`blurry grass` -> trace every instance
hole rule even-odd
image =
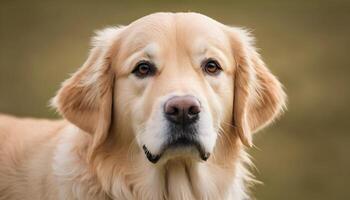
[[[79,67],[86,58],[89,47],[89,39],[94,30],[110,25],[126,24],[144,15],[158,11],[194,11],[208,15],[224,23],[248,27],[253,30],[263,57],[273,71],[284,84],[289,98],[288,112],[276,124],[255,136],[255,143],[260,150],[254,149],[250,151],[259,170],[257,177],[266,184],[255,187],[255,196],[259,199],[294,199],[303,200],[318,199],[350,199],[350,193],[347,189],[346,181],[350,178],[350,162],[349,155],[350,137],[348,125],[350,118],[350,101],[349,85],[350,63],[348,58],[350,41],[350,1],[244,1],[240,2],[228,1],[85,1],[78,2],[21,1],[0,0],[0,111],[22,116],[55,117],[54,112],[47,107],[48,101],[59,87],[60,83]]]

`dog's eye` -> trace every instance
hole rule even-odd
[[[222,70],[222,69],[220,65],[216,60],[212,59],[207,59],[209,60],[204,61],[202,65],[202,70],[203,68],[204,72],[208,74],[209,75],[213,75],[211,76],[218,75]]]
[[[132,73],[136,76],[140,78],[144,78],[149,76],[153,76],[156,72],[156,68],[153,64],[148,61],[140,61],[133,70]]]

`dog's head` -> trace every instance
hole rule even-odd
[[[157,13],[142,18],[124,27],[106,29],[99,32],[93,41],[93,48],[86,62],[71,78],[64,82],[53,102],[61,114],[68,120],[92,136],[91,152],[93,152],[107,140],[118,140],[130,145],[135,139],[139,148],[152,163],[177,158],[185,158],[206,160],[219,144],[218,140],[225,140],[224,133],[232,141],[240,141],[247,146],[252,146],[252,133],[265,126],[279,114],[285,104],[285,95],[278,81],[265,66],[253,45],[253,40],[249,33],[239,28],[229,27],[205,16],[193,13]]]

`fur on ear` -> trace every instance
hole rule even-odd
[[[54,98],[52,99],[51,104],[63,117],[84,131],[92,135],[92,140],[91,151],[89,154],[102,143],[107,137],[111,123],[113,95],[114,73],[110,65],[111,63],[110,58],[115,50],[114,48],[116,44],[120,28],[107,28],[101,31],[98,31],[92,42],[93,47],[85,63],[68,80],[64,81],[61,87]]]
[[[244,145],[251,147],[252,145],[252,134],[270,123],[285,109],[286,95],[283,90],[281,83],[277,79],[269,70],[254,47],[254,39],[248,32],[243,29],[230,27],[228,31],[230,36],[234,56],[236,64],[236,68],[234,78],[234,90],[233,122],[235,129]]]

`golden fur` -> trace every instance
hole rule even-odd
[[[8,116],[0,116],[0,200],[31,199],[73,200],[106,199],[167,199],[171,200],[182,199],[249,199],[246,186],[253,181],[244,166],[249,160],[242,145],[252,146],[252,134],[269,123],[282,111],[285,104],[285,95],[279,82],[268,70],[255,49],[253,40],[249,33],[243,29],[226,26],[205,16],[194,13],[157,13],[142,18],[127,26],[108,28],[99,32],[93,40],[93,47],[86,62],[72,77],[65,81],[51,103],[65,119],[57,121],[30,119],[20,119]],[[209,135],[217,140],[213,142],[212,156],[205,162],[199,161],[190,156],[182,155],[175,158],[170,157],[157,164],[148,162],[139,143],[149,141],[156,146],[159,140],[150,140],[149,124],[159,120],[157,114],[161,99],[174,92],[178,94],[195,94],[201,99],[209,117],[206,122],[216,132]],[[155,59],[160,71],[154,78],[138,80],[130,74],[137,57]],[[197,55],[203,54],[207,57],[216,57],[222,62],[223,74],[216,77],[205,76],[198,66]]]

